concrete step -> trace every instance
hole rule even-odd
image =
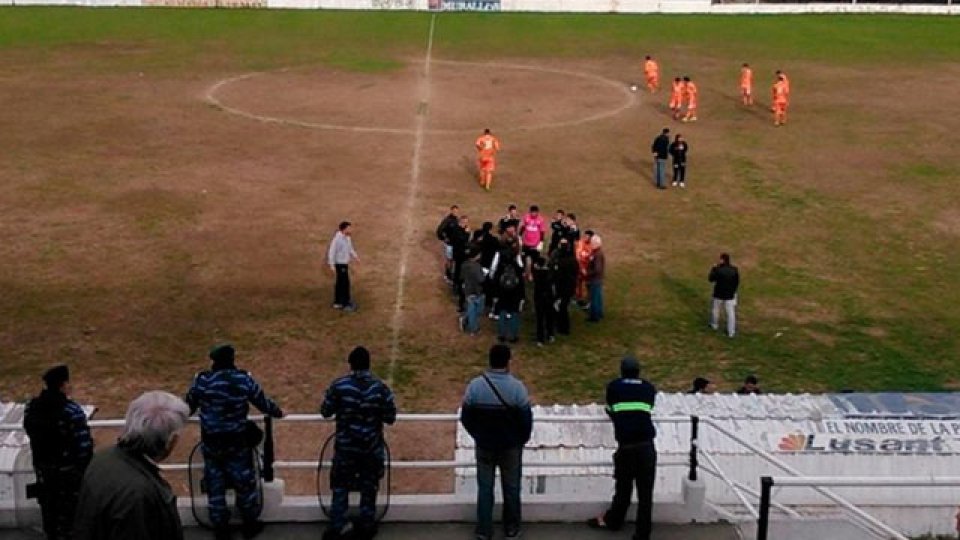
[[[828,519],[804,518],[802,519],[780,520],[771,521],[768,531],[768,538],[774,540],[877,540],[884,537],[874,535],[843,519]],[[756,522],[748,522],[741,524],[740,529],[743,538],[748,539],[756,538]]]
[[[473,525],[460,523],[402,524],[391,523],[383,525],[377,540],[422,540],[426,538],[433,540],[473,540]],[[584,525],[537,523],[524,527],[523,540],[603,540],[628,539],[632,533],[632,526],[618,533],[592,530]],[[741,540],[733,525],[665,525],[655,524],[653,535],[654,540]],[[265,540],[318,540],[323,530],[323,524],[271,524],[259,538]],[[43,537],[35,532],[0,529],[0,540],[37,540]],[[200,529],[192,528],[187,530],[186,540],[198,540],[212,538],[210,532]]]

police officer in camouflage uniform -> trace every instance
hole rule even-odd
[[[378,488],[385,471],[385,451],[382,426],[395,423],[397,413],[393,394],[389,387],[370,372],[370,353],[363,347],[356,347],[347,358],[352,373],[335,380],[327,390],[320,411],[325,418],[336,416],[335,451],[330,479],[332,494],[330,524],[323,536],[324,540],[333,540],[346,537],[371,539],[376,533],[375,508]],[[360,491],[360,520],[355,526],[347,521],[348,497],[350,491]]]
[[[92,457],[93,443],[85,414],[79,405],[68,398],[71,391],[68,366],[61,365],[48,370],[43,376],[46,388],[26,405],[23,424],[30,441],[33,462],[38,484],[38,498],[41,509],[42,523],[46,537],[51,540],[69,540],[72,536],[72,524],[78,498],[82,477]]]
[[[263,523],[257,520],[259,496],[253,458],[253,444],[249,439],[248,422],[249,402],[264,413],[276,418],[282,417],[283,413],[277,404],[266,396],[261,387],[248,372],[235,368],[235,350],[229,343],[213,347],[209,355],[212,362],[212,369],[198,373],[185,399],[191,409],[191,414],[199,409],[201,428],[201,442],[204,459],[204,476],[208,497],[209,515],[218,540],[230,538],[229,525],[230,513],[226,505],[225,493],[230,486],[236,494],[236,504],[243,520],[243,538],[253,538],[263,530]]]

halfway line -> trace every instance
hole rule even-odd
[[[405,282],[410,248],[413,242],[415,209],[419,190],[420,174],[420,162],[430,98],[430,78],[431,62],[436,16],[436,12],[431,16],[423,73],[419,80],[418,93],[420,98],[415,118],[414,147],[412,161],[410,182],[406,204],[405,222],[397,283],[397,291],[392,322],[392,330],[390,363],[386,379],[388,384],[392,386],[400,350],[400,338],[402,330]]]

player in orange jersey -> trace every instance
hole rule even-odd
[[[782,79],[785,82],[787,98],[789,99],[790,93],[790,81],[787,75],[781,70],[777,70],[775,74],[776,76],[776,80]]]
[[[485,129],[483,134],[477,138],[475,144],[478,154],[478,158],[479,180],[480,186],[489,191],[491,188],[495,166],[495,158],[500,149],[500,143],[498,139],[492,135],[490,129]]]
[[[744,63],[742,66],[740,76],[740,88],[743,105],[748,106],[753,105],[753,97],[752,93],[753,79],[753,72],[748,63]]]
[[[695,83],[688,76],[683,78],[684,88],[684,95],[686,103],[686,113],[682,120],[684,122],[692,122],[697,121],[698,95],[698,89]]]
[[[660,79],[659,66],[655,60],[649,55],[645,57],[644,68],[644,72],[647,88],[651,93],[656,92],[660,84]]]
[[[789,87],[784,75],[780,74],[772,89],[772,93],[774,120],[774,125],[778,127],[786,124],[787,114],[787,110],[789,103]]]
[[[680,77],[675,77],[672,82],[671,89],[671,94],[669,103],[669,107],[672,112],[672,116],[674,120],[679,120],[683,103],[683,98],[685,91],[685,85],[683,81]]]

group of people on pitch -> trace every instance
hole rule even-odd
[[[472,230],[467,216],[455,204],[437,226],[436,233],[444,248],[444,276],[457,300],[458,321],[461,331],[478,336],[484,314],[495,322],[499,342],[517,343],[519,339],[521,317],[531,292],[536,323],[536,344],[540,346],[553,342],[557,334],[569,335],[571,331],[569,307],[572,302],[587,311],[587,322],[599,322],[603,317],[603,283],[606,267],[601,237],[591,230],[581,231],[575,215],[559,209],[549,226],[535,204],[522,217],[512,203],[496,225],[490,221],[484,222],[480,229]]]

